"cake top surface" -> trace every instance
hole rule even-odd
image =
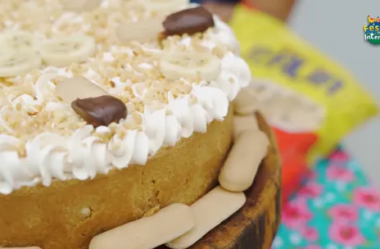
[[[134,1],[112,0],[2,0],[0,13],[0,107],[0,193],[7,194],[20,187],[40,183],[47,186],[54,180],[78,179],[83,180],[95,177],[96,173],[106,173],[114,167],[124,168],[131,164],[145,164],[149,156],[153,155],[163,146],[173,146],[182,137],[189,137],[195,132],[206,132],[207,124],[214,120],[222,120],[227,113],[229,102],[235,98],[241,87],[247,86],[250,79],[250,72],[244,61],[237,54],[237,42],[228,26],[202,8],[189,5],[186,0],[138,0]]]

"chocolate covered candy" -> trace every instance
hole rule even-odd
[[[166,36],[187,34],[191,35],[200,32],[204,32],[209,28],[215,26],[214,20],[212,14],[207,10],[203,7],[199,7],[186,9],[172,14],[170,15],[164,20],[163,25],[165,29],[165,34]]]
[[[74,100],[71,105],[75,112],[83,118],[88,123],[95,127],[102,126],[107,126],[113,122],[117,122],[122,119],[126,118],[127,114],[127,109],[125,104],[120,100],[111,96],[106,95],[98,97]]]

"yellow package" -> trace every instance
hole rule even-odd
[[[314,134],[315,139],[309,138],[308,145],[297,149],[306,152],[307,163],[313,162],[317,157],[325,156],[353,129],[378,113],[378,108],[370,96],[360,85],[353,76],[332,60],[291,32],[284,24],[272,17],[258,11],[239,6],[235,11],[231,25],[241,45],[241,53],[251,68],[254,79],[251,88],[255,91],[260,108],[266,116],[268,121],[274,129],[277,136],[284,136],[279,145],[280,152],[284,158],[294,146],[294,136],[287,136],[287,134],[305,134]],[[282,152],[282,147],[287,150]]]

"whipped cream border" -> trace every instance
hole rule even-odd
[[[203,133],[207,131],[207,125],[214,120],[223,121],[228,111],[229,104],[237,95],[241,88],[248,86],[251,79],[251,73],[245,61],[237,55],[240,48],[232,30],[216,16],[215,21],[215,43],[204,44],[211,48],[218,42],[229,46],[232,52],[227,53],[222,60],[222,71],[219,77],[210,84],[192,84],[191,94],[197,98],[198,103],[190,105],[189,100],[190,95],[174,98],[169,91],[169,102],[163,109],[150,111],[148,107],[141,115],[143,121],[142,130],[127,130],[124,138],[114,135],[108,143],[102,143],[98,137],[92,135],[95,127],[87,125],[75,131],[71,137],[67,138],[54,133],[46,132],[27,142],[25,146],[27,156],[23,158],[19,156],[16,148],[20,141],[16,137],[0,134],[0,194],[8,194],[23,186],[33,186],[39,183],[48,187],[55,180],[63,180],[74,179],[83,180],[92,179],[98,174],[107,174],[112,168],[125,169],[131,164],[145,165],[149,157],[153,156],[162,146],[174,146],[179,139],[189,137],[195,132]],[[110,133],[109,127],[97,127],[95,133]],[[167,115],[169,109],[171,114]]]

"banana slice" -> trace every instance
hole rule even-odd
[[[1,50],[10,51],[37,51],[39,48],[39,44],[40,44],[38,40],[33,34],[27,32],[23,32],[19,31],[21,32],[7,32],[3,34],[0,35],[0,46]]]
[[[167,12],[171,12],[187,8],[189,5],[189,0],[144,0],[140,1],[142,2],[145,8],[151,11],[159,12],[163,12],[163,11]]]
[[[147,42],[154,39],[158,39],[159,34],[164,31],[162,23],[165,18],[158,18],[152,19],[144,20],[132,23],[124,23],[119,26],[116,30],[116,36],[120,43],[127,43],[131,41]]]
[[[31,71],[40,67],[42,62],[40,56],[36,52],[32,51],[13,51],[8,53],[0,53],[0,77],[12,77],[27,73]]]
[[[62,38],[58,38],[47,41],[43,43],[41,48],[40,53],[44,62],[48,65],[61,67],[62,66],[67,66],[75,62],[80,62],[85,60],[94,54],[96,47],[94,38],[88,36],[82,35],[78,35],[76,36],[66,37]]]
[[[192,80],[203,80],[210,81],[216,79],[220,75],[221,71],[221,62],[219,58],[215,56],[211,55],[195,53],[187,53],[171,53],[165,56],[160,62],[160,70],[164,77],[170,80],[175,80],[181,78]]]
[[[61,0],[61,3],[64,10],[72,11],[77,12],[91,11],[91,10],[95,9],[101,5],[102,0]]]
[[[108,94],[104,89],[98,86],[87,79],[82,77],[74,77],[76,78],[71,78],[64,80],[57,84],[56,89],[56,94],[67,103],[71,103],[78,99],[93,98],[103,96]]]

